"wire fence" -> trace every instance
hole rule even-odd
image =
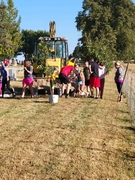
[[[126,96],[127,102],[128,105],[130,110],[131,116],[133,120],[134,124],[135,122],[135,72],[134,74],[131,70],[127,70],[125,78],[123,85],[122,90]],[[123,74],[125,74],[126,68],[123,67]]]

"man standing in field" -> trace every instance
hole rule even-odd
[[[89,62],[90,76],[90,88],[91,96],[89,97],[94,98],[94,87],[96,90],[96,94],[95,99],[98,99],[99,95],[100,80],[99,75],[99,67],[98,63],[94,61],[94,58],[90,58]]]

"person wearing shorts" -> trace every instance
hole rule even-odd
[[[70,75],[73,70],[74,72],[74,66],[72,65],[66,65],[68,66],[64,66],[61,70],[59,76],[60,82],[61,80],[62,88],[62,96],[64,96],[65,85],[67,85],[66,89],[66,93],[65,97],[68,98],[69,97],[69,93],[71,86],[70,79],[69,75]]]
[[[99,95],[100,82],[99,73],[99,66],[97,62],[96,63],[92,57],[89,62],[90,74],[91,72],[90,79],[90,86],[91,96],[89,97],[94,98],[94,87],[96,90],[96,94],[95,98],[98,99]]]
[[[34,80],[33,77],[32,73],[33,75],[33,69],[31,65],[30,61],[26,60],[24,62],[24,78],[22,82],[23,87],[22,88],[22,98],[24,98],[25,94],[26,87],[28,86],[31,94],[31,99],[34,95],[33,88],[32,88]]]

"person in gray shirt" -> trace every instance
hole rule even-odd
[[[115,65],[116,70],[114,80],[116,84],[119,95],[118,100],[120,103],[122,100],[122,94],[123,96],[122,92],[123,78],[123,71],[121,66],[119,62],[116,62]]]
[[[24,78],[22,82],[23,87],[22,88],[22,98],[24,98],[25,94],[26,87],[28,86],[31,94],[31,99],[34,95],[33,86],[32,88],[34,80],[33,77],[33,69],[31,65],[31,62],[29,60],[25,60],[24,63]]]

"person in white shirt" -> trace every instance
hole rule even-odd
[[[106,68],[102,62],[99,62],[99,71],[100,85],[99,92],[101,100],[103,98],[104,86],[105,82]]]

